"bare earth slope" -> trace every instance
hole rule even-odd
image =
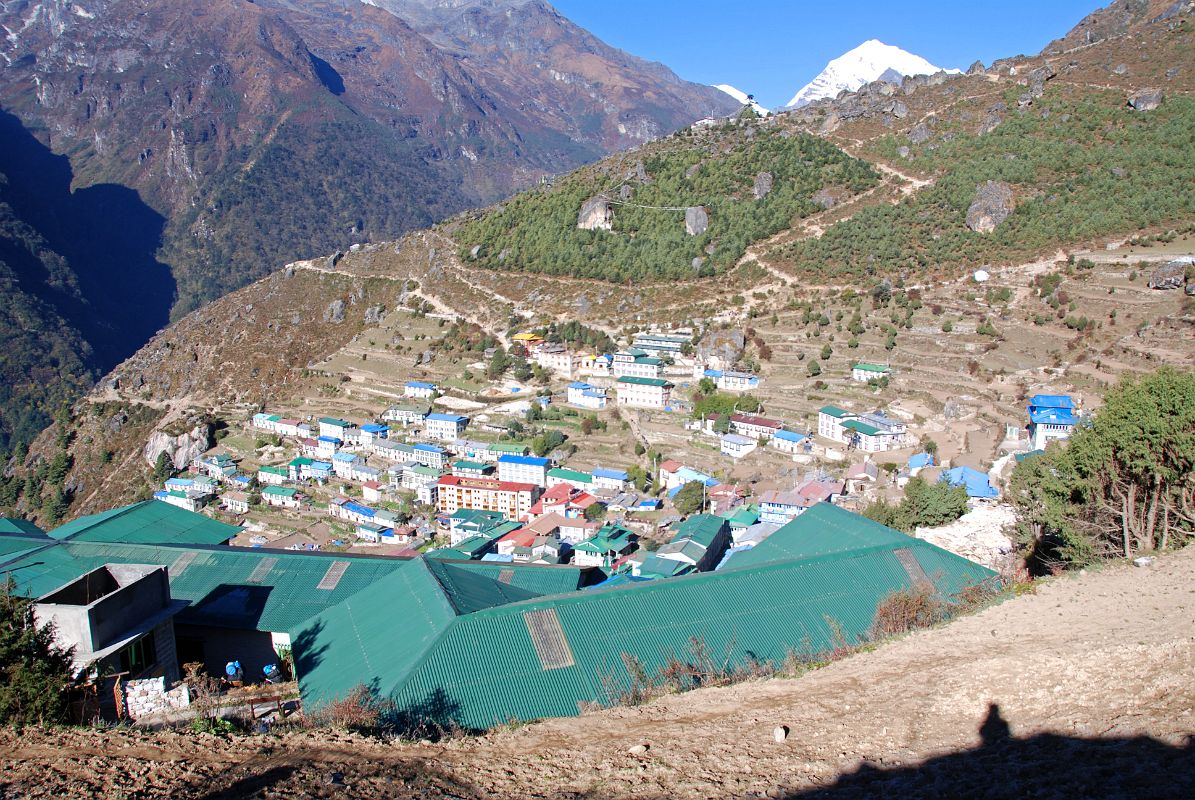
[[[370,797],[713,798],[815,796],[994,797],[1195,797],[1195,713],[1195,549],[1162,558],[1148,570],[1116,565],[1096,574],[1061,577],[1037,591],[939,629],[922,632],[797,679],[759,682],[674,696],[645,706],[541,723],[438,745],[386,744],[346,734],[313,732],[240,739],[113,731],[0,733],[0,797]],[[776,744],[772,730],[780,724],[792,729],[786,743]],[[649,745],[644,753],[627,752],[639,743]]]

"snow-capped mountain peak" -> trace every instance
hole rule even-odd
[[[739,102],[745,105],[749,104],[756,113],[760,116],[768,116],[771,112],[762,106],[750,96],[746,93],[731,85],[727,84],[720,84],[713,87],[729,95]]]
[[[895,81],[905,76],[933,74],[942,70],[921,57],[875,39],[871,39],[830,62],[816,78],[796,93],[787,107],[798,107],[823,98],[834,98],[843,90],[854,91],[866,84],[882,78]]]

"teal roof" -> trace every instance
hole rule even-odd
[[[843,427],[849,429],[854,430],[862,434],[872,436],[877,435],[881,432],[878,428],[855,419],[851,419],[843,423]]]
[[[556,477],[568,482],[589,483],[593,483],[593,478],[592,474],[565,468],[556,468],[549,470],[546,474],[547,477]]]
[[[286,497],[293,497],[297,494],[297,490],[289,487],[268,486],[262,490],[261,495],[266,495]]]
[[[65,540],[0,566],[16,580],[20,594],[39,597],[106,563],[163,565],[169,567],[171,596],[189,602],[176,619],[180,622],[232,628],[282,632],[341,602],[407,563],[402,560],[342,554],[205,546],[125,544]]]
[[[633,376],[624,376],[617,379],[618,383],[639,385],[661,387],[670,387],[674,385],[670,382],[661,378],[652,378]]]
[[[76,519],[50,532],[49,536],[59,540],[148,544],[189,544],[212,545],[225,543],[239,532],[238,528],[168,504],[149,500]]]
[[[862,548],[906,542],[909,537],[860,515],[852,513],[826,502],[815,505],[779,529],[765,540],[750,549],[736,553],[727,564],[727,568],[749,567],[780,560],[817,557]]]
[[[728,523],[725,519],[712,514],[697,514],[678,524],[675,528],[676,532],[671,541],[675,543],[688,538],[701,544],[708,549],[720,533],[724,530]]]
[[[45,538],[46,534],[42,529],[33,523],[20,518],[0,517],[0,536],[8,536],[13,535],[25,537]]]
[[[358,684],[372,685],[406,714],[479,729],[515,720],[578,714],[580,703],[610,701],[609,691],[627,688],[623,654],[637,658],[649,674],[658,674],[672,657],[686,658],[692,636],[702,641],[707,652],[725,654],[730,667],[752,659],[780,663],[792,652],[816,655],[835,646],[836,629],[855,641],[869,632],[878,603],[889,594],[928,581],[944,594],[953,594],[994,574],[974,563],[894,531],[880,537],[868,521],[852,546],[810,548],[817,555],[803,556],[773,547],[774,559],[744,568],[519,599],[517,576],[529,568],[495,565],[413,563],[350,599],[292,630],[303,702],[308,710],[348,693]],[[488,585],[475,570],[469,578],[457,573],[483,568],[505,587]],[[656,557],[659,567],[670,575],[678,565]],[[852,527],[834,516],[834,535]],[[484,669],[476,666],[479,652],[485,655]]]
[[[759,520],[759,515],[758,508],[753,505],[742,505],[732,511],[726,518],[732,528],[744,528],[749,527],[754,524]]]
[[[891,368],[886,366],[863,362],[860,362],[853,365],[852,369],[880,373],[890,372]]]
[[[838,418],[842,418],[852,416],[854,416],[849,412],[837,407],[828,405],[820,409],[819,412]]]

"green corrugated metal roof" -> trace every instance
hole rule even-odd
[[[726,519],[732,528],[739,527],[745,528],[755,524],[759,518],[758,508],[753,505],[745,505],[734,509]]]
[[[283,477],[287,477],[289,475],[289,471],[286,467],[278,466],[263,466],[259,468],[259,472],[263,472],[276,475]]]
[[[891,367],[863,362],[854,364],[853,369],[858,370],[881,373],[889,372]]]
[[[833,647],[835,625],[853,639],[870,629],[877,604],[891,591],[909,588],[913,581],[891,549],[879,549],[798,562],[786,562],[737,573],[707,573],[588,592],[561,598],[543,598],[494,608],[457,618],[393,695],[399,706],[417,711],[428,706],[428,700],[468,727],[487,727],[510,720],[577,714],[579,702],[605,699],[609,679],[625,687],[627,680],[621,654],[636,656],[650,675],[660,672],[670,657],[689,658],[689,637],[698,637],[709,653],[730,654],[731,664],[741,664],[747,657],[780,663],[790,651],[817,653]],[[546,669],[530,633],[528,612],[547,611],[558,626],[547,624],[568,666]],[[956,558],[952,566],[977,581],[991,573]],[[480,651],[487,653],[486,670],[476,670],[470,656]]]
[[[0,536],[13,535],[40,538],[46,536],[45,532],[35,524],[26,520],[20,518],[0,517]]]
[[[60,540],[149,544],[191,544],[214,545],[226,542],[239,532],[238,528],[165,503],[151,500],[79,518],[50,532],[51,537]]]
[[[707,548],[711,546],[716,538],[728,524],[726,520],[713,514],[697,514],[676,525],[676,532],[671,541],[676,542],[686,539],[691,539],[700,543]]]
[[[820,409],[818,413],[823,413],[838,418],[852,416],[852,413],[834,406],[825,406]]]
[[[856,549],[882,545],[889,545],[907,541],[909,537],[860,515],[851,513],[829,503],[821,502],[804,512],[754,547],[734,554],[727,564],[727,568],[751,567],[776,561],[811,558]]]
[[[497,606],[539,597],[541,594],[525,588],[511,585],[477,572],[462,569],[450,563],[434,560],[427,560],[427,567],[437,579],[457,613],[466,614]]]
[[[98,543],[69,540],[39,550],[5,566],[16,581],[20,594],[39,597],[106,563],[117,563],[162,565],[170,568],[171,596],[191,602],[178,616],[178,622],[279,632],[287,630],[346,599],[409,562],[401,560],[328,553],[313,553],[246,548]],[[330,569],[339,562],[348,564],[336,581]]]
[[[514,719],[577,714],[579,703],[608,700],[605,692],[628,682],[622,654],[636,657],[650,675],[660,672],[670,658],[689,659],[690,638],[697,637],[709,653],[725,654],[731,667],[749,658],[779,663],[792,651],[813,655],[835,646],[836,629],[855,639],[870,630],[877,604],[887,595],[928,578],[945,594],[992,576],[989,570],[893,530],[880,537],[867,520],[839,552],[824,545],[816,556],[799,556],[789,547],[758,566],[508,602],[518,593],[464,578],[454,572],[487,568],[514,585],[522,569],[503,564],[423,566],[445,575],[432,592],[405,584],[399,572],[292,632],[305,708],[313,709],[365,682],[409,713],[481,729]],[[832,509],[821,527],[834,523],[833,535],[851,528]],[[410,635],[393,610],[413,608]],[[485,656],[484,668],[477,668],[478,653]],[[459,612],[448,619],[444,606]],[[424,607],[439,609],[433,619]]]
[[[592,483],[593,479],[592,474],[565,468],[555,468],[550,470],[546,473],[547,477],[555,477],[569,482]]]
[[[371,586],[291,631],[296,673],[304,676],[303,701],[311,707],[347,694],[359,684],[370,686],[382,697],[389,696],[402,678],[415,668],[425,653],[451,624],[457,614],[423,559],[416,559],[378,580]]]
[[[262,490],[262,495],[266,495],[288,497],[292,497],[297,494],[297,490],[289,487],[269,486]]]
[[[862,434],[874,436],[880,433],[880,429],[857,420],[852,419],[843,423],[843,427],[854,430]]]
[[[660,378],[651,378],[632,376],[624,376],[617,379],[618,383],[632,384],[661,387],[674,385],[667,380]]]
[[[500,442],[491,444],[486,447],[491,452],[510,454],[525,454],[529,452],[529,448],[526,444],[516,443],[509,443]]]

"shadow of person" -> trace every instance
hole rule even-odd
[[[1002,743],[1011,738],[1011,731],[1007,721],[1002,718],[998,704],[992,703],[989,707],[988,714],[978,731],[985,746],[990,746]]]

